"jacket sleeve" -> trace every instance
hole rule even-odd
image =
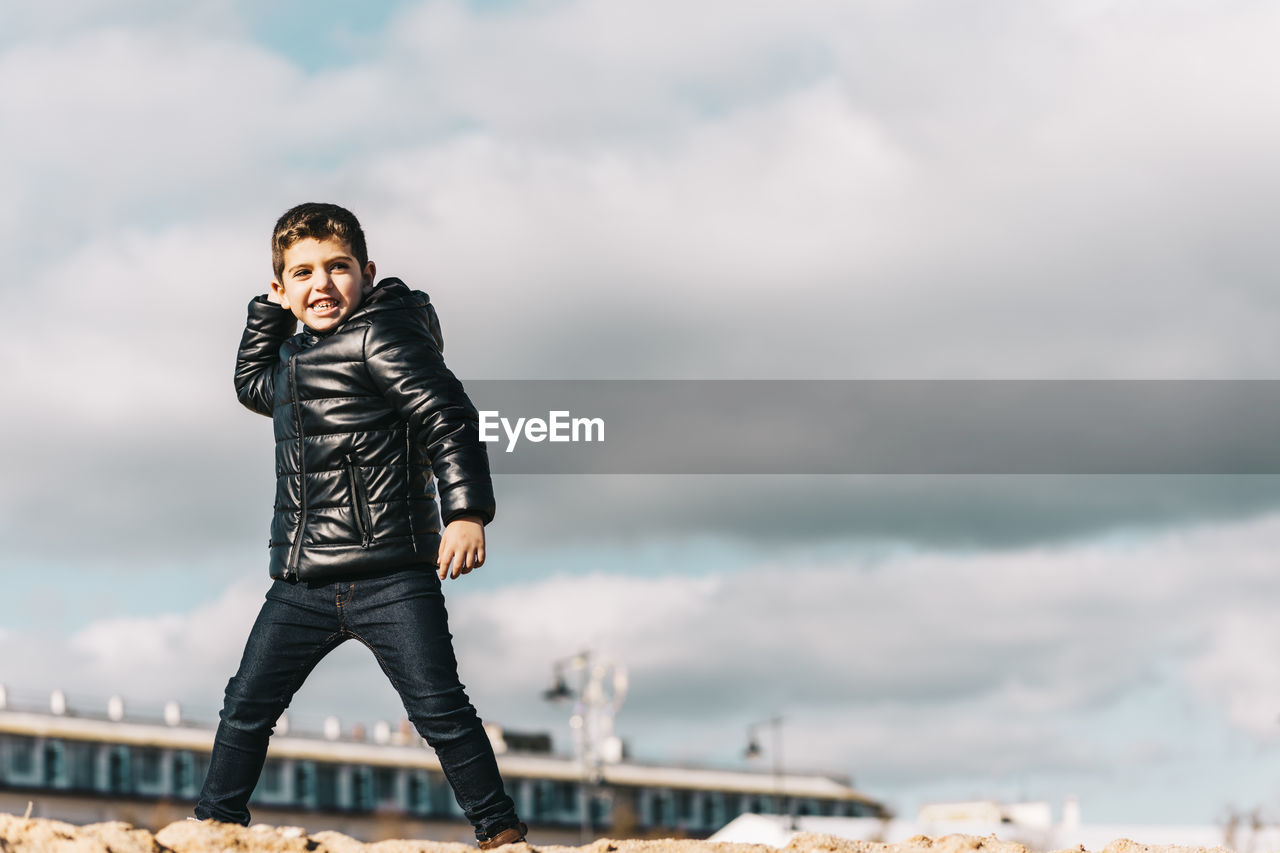
[[[426,323],[419,314],[386,312],[367,328],[364,351],[365,361],[376,388],[408,422],[413,436],[422,444],[437,481],[442,521],[446,524],[463,515],[478,515],[487,524],[494,518],[495,506],[487,450],[479,438],[478,413],[460,383],[444,363],[435,311],[428,303]]]
[[[278,362],[280,345],[295,332],[297,320],[290,311],[266,300],[264,296],[257,296],[249,303],[247,321],[238,352],[234,379],[237,395],[241,403],[251,410],[267,416],[273,415],[274,386],[273,382],[274,368]]]

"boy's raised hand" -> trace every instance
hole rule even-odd
[[[446,526],[442,534],[437,561],[439,579],[444,580],[448,577],[456,578],[481,566],[485,558],[485,540],[483,524],[478,516],[464,516],[455,519]]]

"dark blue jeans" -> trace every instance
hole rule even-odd
[[[505,792],[490,742],[459,680],[440,581],[430,567],[408,569],[376,577],[321,583],[274,581],[247,640],[238,672],[228,682],[208,770],[194,815],[247,825],[251,818],[246,804],[259,779],[273,726],[315,665],[333,648],[352,637],[369,647],[404,703],[410,721],[436,753],[457,800],[481,839],[517,823],[513,802]]]

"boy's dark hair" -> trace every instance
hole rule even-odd
[[[284,253],[287,248],[304,239],[311,238],[319,240],[334,238],[346,241],[362,271],[368,262],[368,254],[363,231],[355,215],[348,210],[335,204],[313,202],[300,204],[286,211],[277,221],[272,235],[272,265],[277,282],[281,279],[284,267]]]

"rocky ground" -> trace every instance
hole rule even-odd
[[[246,828],[235,825],[183,821],[172,823],[154,833],[118,821],[78,826],[48,819],[28,818],[0,813],[0,853],[232,853],[236,851],[262,851],[266,853],[462,853],[477,849],[468,845],[414,840],[390,840],[367,844],[331,830],[308,835],[301,827],[258,825]],[[1023,845],[999,841],[995,838],[955,835],[934,839],[922,836],[896,844],[853,841],[815,834],[803,834],[795,838],[782,853],[977,853],[1029,853]],[[775,848],[760,845],[724,844],[690,840],[600,840],[582,847],[511,845],[503,849],[509,853],[731,853],[779,853]],[[1228,853],[1222,848],[1160,847],[1120,840],[1110,843],[1101,853]],[[1082,847],[1063,853],[1083,853]]]

